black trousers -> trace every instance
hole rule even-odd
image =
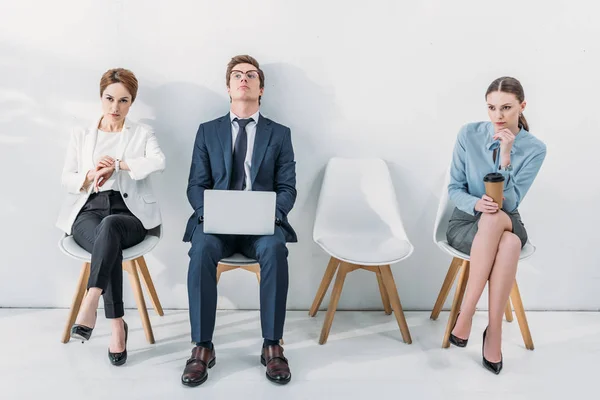
[[[147,233],[140,220],[131,213],[123,201],[120,192],[111,190],[91,195],[76,218],[72,228],[73,237],[77,244],[91,253],[91,270],[87,288],[95,287],[102,289],[106,318],[121,318],[124,314],[122,290],[123,283],[122,260],[122,250],[133,246],[143,241]]]

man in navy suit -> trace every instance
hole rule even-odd
[[[286,242],[296,242],[298,238],[286,219],[296,200],[295,162],[290,129],[259,114],[260,100],[264,90],[265,76],[253,56],[234,56],[227,66],[226,83],[231,101],[231,109],[227,115],[200,125],[196,136],[187,190],[187,196],[194,211],[187,224],[184,241],[191,242],[188,282],[189,308],[192,340],[196,344],[182,374],[182,384],[189,386],[201,385],[208,377],[208,371],[215,363],[215,350],[212,342],[215,323],[217,300],[216,270],[218,262],[236,252],[257,260],[260,265],[260,307],[262,334],[264,339],[261,355],[261,363],[266,366],[266,375],[269,380],[283,385],[292,379],[289,366],[279,342],[283,335],[288,287],[288,267]],[[203,201],[205,189],[271,191],[276,192],[275,234],[261,236],[239,235],[212,235],[203,233]]]

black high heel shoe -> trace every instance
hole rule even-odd
[[[449,342],[458,347],[462,347],[462,348],[466,347],[468,342],[468,337],[467,339],[463,339],[456,336],[451,333],[450,333]],[[457,318],[452,328],[451,332],[455,327],[457,321],[460,314],[460,311],[457,316]]]
[[[128,336],[128,327],[127,322],[123,321],[124,325],[125,337],[125,348],[123,352],[118,353],[114,353],[110,352],[110,348],[108,351],[108,357],[112,365],[117,366],[124,365],[127,359],[127,350],[126,348]]]
[[[89,340],[92,334],[94,328],[86,327],[88,326],[78,324],[74,324],[71,329],[70,333],[70,337],[82,341],[82,343]],[[96,313],[96,319],[97,317],[97,311]]]
[[[492,372],[497,375],[499,374],[503,367],[503,362],[502,356],[501,354],[501,358],[500,362],[494,363],[496,362],[491,362],[486,359],[484,355],[484,348],[487,330],[487,326],[483,334],[482,355],[482,363],[484,367]]]

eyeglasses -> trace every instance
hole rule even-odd
[[[241,80],[244,75],[250,80],[258,79],[259,75],[258,71],[254,70],[247,71],[245,72],[236,70],[232,70],[230,77],[237,81]]]

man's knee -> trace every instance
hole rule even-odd
[[[265,260],[272,258],[276,259],[282,257],[286,258],[288,254],[288,250],[284,241],[274,238],[271,240],[264,240],[259,243],[256,249],[258,261]]]
[[[217,236],[201,233],[201,237],[195,233],[192,241],[192,245],[189,254],[190,258],[203,266],[208,266],[211,264],[216,264],[223,256],[223,243]]]

